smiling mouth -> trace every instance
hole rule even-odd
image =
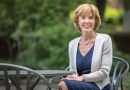
[[[89,25],[84,25],[85,28],[89,28],[91,26]]]

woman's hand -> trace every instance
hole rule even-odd
[[[69,75],[65,78],[63,79],[69,80],[80,81],[84,81],[84,77],[82,76],[77,75],[79,74],[75,74],[73,75]]]
[[[69,75],[65,78],[71,78],[75,79],[80,75],[76,74],[72,74],[74,75]]]

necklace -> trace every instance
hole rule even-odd
[[[80,40],[86,45],[94,38],[95,34],[95,32],[93,36],[86,44],[83,40],[83,38]]]

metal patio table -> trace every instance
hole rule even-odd
[[[52,76],[63,76],[70,75],[73,73],[71,71],[59,70],[33,70],[36,72],[43,75],[48,77],[49,75],[49,77]],[[15,79],[13,78],[16,77],[16,71],[14,70],[10,71],[8,71],[9,77],[9,78],[14,85],[16,86],[16,84],[17,84]],[[37,76],[33,83],[31,87],[31,90],[35,89],[34,88],[40,80],[39,76],[38,78]],[[27,71],[21,70],[20,71],[20,77],[26,77],[27,75]],[[4,72],[2,71],[0,71],[0,77],[4,77]],[[32,75],[33,77],[33,73],[31,73]],[[34,74],[34,76],[35,76],[35,75]]]

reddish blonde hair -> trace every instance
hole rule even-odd
[[[81,30],[78,26],[79,16],[83,14],[87,14],[88,16],[92,11],[92,13],[95,18],[95,26],[94,31],[96,31],[99,27],[101,23],[101,21],[98,9],[95,5],[89,4],[83,4],[79,6],[78,6],[75,12],[75,14],[73,18],[74,22],[74,26],[75,26],[77,30],[81,32]]]

